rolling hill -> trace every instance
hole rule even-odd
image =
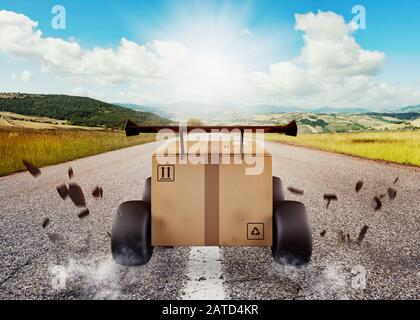
[[[294,113],[254,115],[250,118],[248,117],[243,119],[242,122],[246,121],[247,124],[258,125],[266,125],[283,124],[295,119],[298,124],[300,133],[317,133],[340,132],[380,131],[389,130],[408,130],[420,127],[420,113],[357,113],[353,114],[345,113],[333,113],[329,114],[310,112],[296,112]],[[237,119],[239,124],[241,119]]]
[[[114,105],[90,98],[64,95],[53,95],[14,93],[2,93],[0,96],[0,111],[9,112],[30,116],[47,117],[62,120],[66,120],[69,124],[73,125],[95,127],[121,128],[128,118],[142,125],[163,125],[171,123],[172,121],[149,112],[137,111],[132,109]]]

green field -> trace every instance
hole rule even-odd
[[[412,130],[408,131],[393,131],[371,132],[358,133],[312,134],[303,134],[296,137],[291,137],[280,135],[268,134],[267,139],[271,141],[277,141],[290,144],[305,146],[327,151],[357,156],[370,159],[381,160],[402,164],[420,166],[420,130]]]
[[[60,163],[109,151],[149,142],[155,140],[155,134],[143,134],[139,136],[127,138],[123,131],[109,130],[89,130],[67,129],[37,129],[10,127],[0,127],[0,176],[2,176],[21,171],[26,170],[22,162],[22,158],[30,162],[39,167]]]

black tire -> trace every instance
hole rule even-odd
[[[133,266],[142,265],[148,262],[152,256],[153,248],[151,245],[151,215],[146,203],[143,201],[129,201],[121,204],[118,209],[113,224],[111,238],[111,248],[114,261],[118,264],[126,266]]]
[[[142,196],[142,200],[148,204],[148,207],[151,212],[151,177],[148,177],[145,181],[144,189],[143,192]]]
[[[283,201],[276,204],[273,215],[273,241],[272,252],[275,261],[281,264],[289,264],[297,266],[305,264],[309,262],[312,254],[312,235],[308,220],[305,206],[302,203],[294,201]]]
[[[284,201],[285,199],[285,195],[281,179],[279,177],[273,176],[272,179],[272,183],[273,191],[272,189],[273,197],[273,209],[276,208],[276,204],[281,201]]]

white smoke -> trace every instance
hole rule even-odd
[[[296,298],[302,297],[301,298],[310,296],[314,299],[328,300],[333,299],[345,300],[349,299],[349,293],[353,290],[351,286],[352,282],[352,278],[351,273],[345,272],[341,266],[334,264],[328,264],[321,268],[310,264],[300,267],[296,267],[289,265],[279,265],[273,262],[273,270],[277,276],[281,275],[293,282],[299,284],[299,289]]]
[[[348,297],[346,292],[349,286],[348,286],[346,278],[346,274],[341,270],[341,268],[334,265],[327,265],[323,271],[322,275],[315,284],[314,288],[315,294],[318,298],[323,299],[334,299],[347,300]]]
[[[119,299],[121,296],[121,280],[124,276],[124,271],[127,269],[118,265],[113,262],[112,258],[107,256],[98,259],[77,261],[71,258],[66,265],[60,265],[54,264],[49,267],[49,272],[51,276],[51,285],[54,290],[59,292],[66,291],[71,291],[78,287],[82,286],[86,296],[80,298],[103,299]]]

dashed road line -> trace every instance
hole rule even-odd
[[[214,247],[192,247],[190,252],[188,264],[187,275],[189,279],[183,290],[182,299],[187,300],[193,299],[198,300],[223,300],[229,298],[226,290],[223,284],[223,274],[221,262],[221,250],[216,246]]]

